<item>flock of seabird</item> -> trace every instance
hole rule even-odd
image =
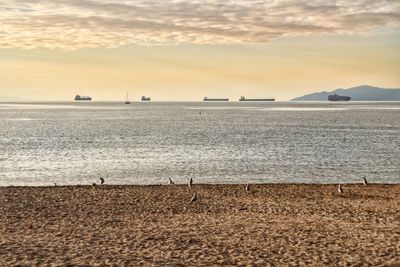
[[[344,194],[343,188],[341,184],[339,184],[338,187],[337,191],[340,195]],[[190,202],[194,202],[198,200],[198,196],[194,193],[190,201]],[[368,184],[366,177],[363,177],[363,185],[365,186],[369,185]],[[191,187],[193,186],[193,178],[190,178],[189,183],[188,181],[188,186]],[[100,185],[102,185],[105,183],[105,179],[101,177],[100,178]],[[246,192],[247,191],[250,191],[250,185],[247,183],[245,187]],[[171,178],[169,178],[169,185],[173,185],[175,184]],[[94,183],[93,182],[92,186],[96,186],[98,184]],[[56,186],[57,186],[56,182],[55,185]]]
[[[337,190],[340,195],[342,195],[344,193],[343,188],[341,184],[339,184]],[[191,199],[191,202],[194,202],[198,200],[198,197],[195,192]],[[364,178],[363,176],[363,185],[366,186],[368,185],[368,183],[365,176]],[[188,184],[189,187],[192,187],[193,183],[193,179],[191,177]],[[247,183],[245,187],[246,192],[247,191],[250,191],[250,185]],[[174,184],[170,177],[169,179],[169,184]]]
[[[344,194],[343,188],[341,184],[340,185],[339,183],[338,188],[337,190],[340,195]],[[361,179],[363,179],[363,184],[364,186],[368,186],[368,183],[366,178],[365,176]]]
[[[197,201],[198,199],[198,195],[197,197],[196,193],[194,193],[190,201],[191,203]],[[191,187],[192,187],[193,183],[193,179],[191,177],[188,183],[188,186]]]
[[[190,201],[190,202],[194,202],[198,200],[198,197],[196,193],[194,193]],[[193,179],[191,177],[188,183],[188,187],[192,187],[193,183]],[[168,184],[170,185],[174,185],[175,184],[171,178],[169,178]]]

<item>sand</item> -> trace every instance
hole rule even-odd
[[[19,265],[120,265],[191,266],[219,265],[276,266],[298,265],[309,266],[385,266],[400,262],[400,185],[344,185],[344,195],[337,194],[337,185],[270,185],[251,185],[249,192],[243,185],[195,185],[191,188],[185,185],[139,186],[108,186],[0,187],[0,266]],[[199,196],[198,202],[189,203],[194,191]]]

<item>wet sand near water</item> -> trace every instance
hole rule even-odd
[[[134,186],[109,186],[0,187],[0,265],[95,265],[121,265],[190,266],[213,265],[283,266],[292,265],[315,266],[386,266],[400,262],[400,185],[373,184],[366,186],[359,184],[343,185],[344,195],[337,194],[337,185],[274,184],[252,185],[247,192],[244,185],[195,185],[191,189],[186,185]],[[198,200],[192,204],[190,200],[194,192],[198,195]]]

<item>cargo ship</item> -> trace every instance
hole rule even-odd
[[[240,101],[275,101],[275,99],[273,98],[267,98],[263,99],[265,98],[256,99],[252,99],[246,98],[243,96],[241,96],[239,100]]]
[[[92,99],[92,97],[88,96],[86,96],[76,95],[74,99],[76,101],[91,101]]]
[[[150,101],[151,100],[150,97],[148,97],[142,96],[141,101]]]
[[[341,96],[335,93],[334,95],[329,95],[328,98],[329,101],[347,101],[351,100],[351,97],[347,96]]]
[[[203,101],[229,101],[229,98],[211,98],[205,97],[204,96]]]

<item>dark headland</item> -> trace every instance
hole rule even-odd
[[[342,89],[342,88],[334,90],[329,92],[325,91],[313,93],[292,99],[291,101],[328,101],[328,96],[335,94],[347,96],[351,97],[351,101],[400,101],[400,89],[396,89],[382,88],[365,85],[359,86],[346,89]]]

